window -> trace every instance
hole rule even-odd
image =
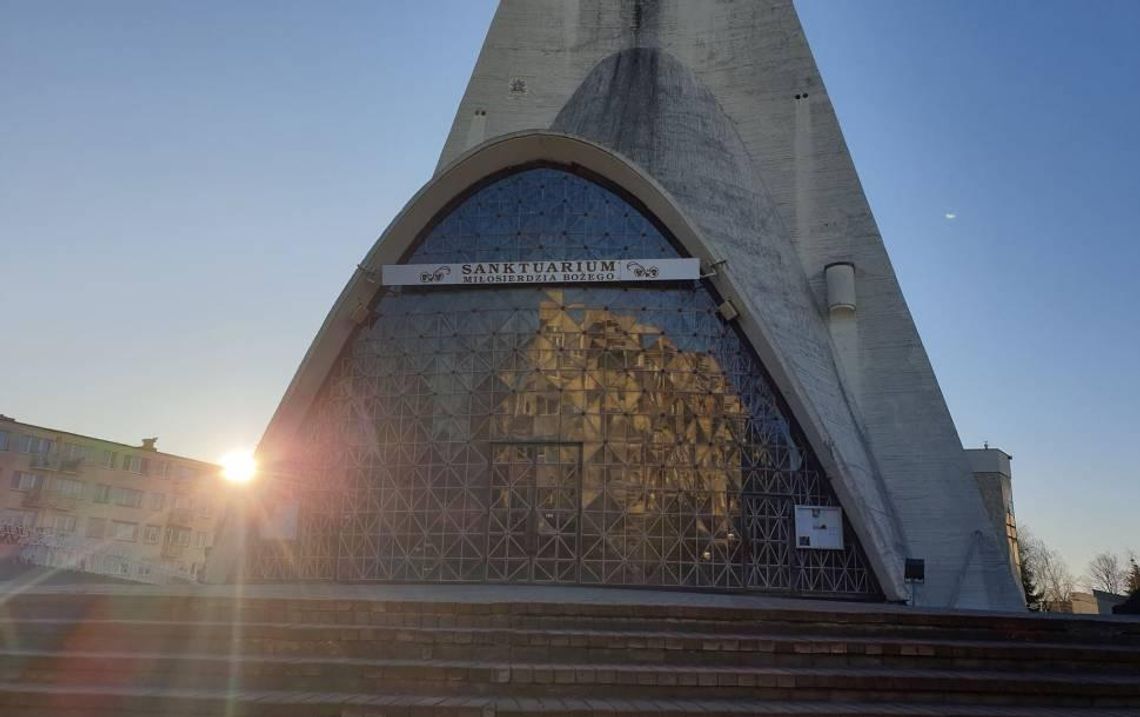
[[[164,493],[156,493],[150,493],[150,510],[155,511],[162,511],[165,507],[165,501],[166,497]]]
[[[66,478],[57,477],[52,480],[52,492],[64,497],[80,500],[84,497],[85,489],[86,484],[82,481]]]
[[[202,496],[195,502],[197,510],[198,517],[205,518],[211,517],[213,510],[213,502],[208,497]]]
[[[9,448],[9,438],[10,434],[6,431],[0,431],[0,451],[7,451]]]
[[[165,541],[167,545],[179,546],[184,547],[189,546],[191,538],[191,529],[180,527],[167,527],[166,532]]]
[[[87,521],[87,525],[86,538],[102,539],[106,532],[106,520],[103,518],[90,517]]]
[[[117,462],[117,452],[104,449],[101,463],[102,467],[109,469],[115,469]]]
[[[104,504],[109,502],[110,498],[111,486],[104,484],[96,484],[94,488],[92,500],[96,503],[102,503]]]
[[[87,455],[87,447],[73,443],[65,443],[61,445],[59,454],[60,460],[60,469],[66,471],[76,471],[86,461]]]
[[[42,518],[41,529],[45,532],[60,534],[72,533],[75,532],[77,520],[75,516],[63,514],[49,513]]]
[[[103,561],[105,573],[127,576],[130,574],[130,564],[126,559],[115,556],[106,556]]]
[[[193,467],[186,465],[177,465],[176,475],[179,479],[186,480],[192,479],[196,476],[196,472]]]
[[[161,526],[148,524],[144,527],[143,534],[143,542],[149,544],[157,544],[161,537]]]
[[[112,537],[116,540],[127,542],[133,542],[137,541],[138,533],[138,523],[119,521],[112,521]]]
[[[190,510],[192,507],[192,501],[188,496],[180,495],[175,495],[173,507],[176,510]]]
[[[18,450],[23,453],[38,455],[44,455],[50,452],[55,443],[50,439],[27,435],[18,435]]]
[[[202,548],[206,547],[207,543],[207,536],[206,532],[202,531],[196,531],[194,534],[194,542],[193,544],[195,548]]]
[[[34,527],[36,516],[36,511],[29,511],[13,509],[7,509],[0,512],[0,529],[7,528],[11,528],[29,530]]]
[[[156,461],[154,465],[154,470],[153,474],[161,478],[169,478],[170,462],[166,461]]]
[[[140,578],[149,578],[151,574],[151,570],[150,565],[140,564],[136,566],[136,576]]]
[[[557,394],[551,395],[540,395],[536,396],[537,411],[537,415],[544,416],[553,416],[558,415],[560,411],[561,399]]]
[[[139,490],[114,486],[110,490],[111,501],[117,505],[126,507],[139,508],[142,504],[144,492]]]
[[[338,495],[376,495],[400,501],[401,512],[381,541],[343,541],[339,535],[376,535],[376,509],[371,501],[336,503],[313,490],[313,516],[341,511],[324,527],[303,530],[292,554],[264,552],[252,569],[265,575],[344,576],[346,566],[353,580],[512,580],[521,568],[504,547],[516,539],[517,514],[530,515],[530,576],[666,587],[876,595],[875,577],[854,540],[824,559],[806,561],[791,545],[793,503],[828,506],[839,504],[823,470],[746,339],[717,309],[721,301],[700,282],[661,283],[651,286],[575,285],[563,287],[459,288],[440,293],[394,292],[379,298],[378,317],[355,333],[297,434],[308,473],[338,475]],[[482,261],[534,261],[555,257],[590,262],[602,257],[640,261],[679,256],[673,241],[623,198],[581,176],[542,166],[483,183],[436,220],[406,258],[413,265]],[[507,436],[532,439],[556,435],[559,451],[496,443]],[[415,476],[389,465],[410,443],[417,446]],[[473,547],[461,520],[486,526],[487,541]],[[461,441],[480,455],[457,461],[444,452]],[[355,450],[360,429],[369,436],[369,453]],[[462,480],[452,480],[457,462],[466,464]],[[442,526],[427,539],[423,525]],[[411,424],[422,438],[405,438]]]
[[[35,490],[41,486],[43,479],[42,475],[18,471],[15,471],[12,476],[11,483],[11,489],[20,492],[30,492]]]
[[[143,464],[144,462],[141,456],[126,454],[122,455],[122,470],[138,474],[143,473]]]

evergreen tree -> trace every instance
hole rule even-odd
[[[1020,575],[1023,589],[1025,596],[1027,608],[1031,611],[1038,611],[1042,610],[1043,592],[1037,583],[1036,577],[1032,565],[1032,561],[1023,557],[1020,567]]]
[[[1113,608],[1113,613],[1120,614],[1140,615],[1140,566],[1133,557],[1131,560],[1131,567],[1128,579],[1128,584],[1130,591],[1130,595],[1124,603]]]

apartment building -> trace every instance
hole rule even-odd
[[[6,560],[100,574],[147,583],[164,583],[195,580],[202,568],[223,509],[218,466],[157,451],[155,439],[144,439],[139,447],[24,423],[0,415],[0,543]]]

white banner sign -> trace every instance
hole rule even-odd
[[[404,285],[424,286],[578,283],[691,280],[699,278],[699,258],[677,259],[619,259],[498,262],[484,262],[449,264],[389,265],[382,266],[382,283],[389,286]]]

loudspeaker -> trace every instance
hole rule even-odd
[[[908,558],[905,560],[904,575],[904,579],[908,581],[921,583],[924,582],[925,570],[925,563],[924,559],[914,559]]]

